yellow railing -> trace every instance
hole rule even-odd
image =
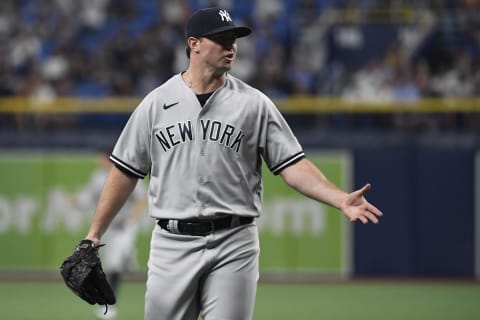
[[[422,99],[417,101],[407,102],[392,102],[370,101],[361,100],[351,101],[337,98],[296,97],[277,101],[277,104],[282,111],[286,113],[333,113],[337,112],[360,113],[396,113],[411,112],[416,113],[445,112],[480,112],[480,98],[466,98],[444,99]]]
[[[276,104],[283,113],[335,113],[339,112],[356,113],[411,113],[480,112],[480,98],[423,99],[415,102],[404,103],[396,102],[362,101],[349,101],[338,98],[312,97],[289,97],[291,98],[274,100]],[[94,98],[90,99],[70,98],[61,98],[50,100],[43,100],[24,98],[0,98],[0,113],[123,113],[131,113],[141,100],[140,96],[128,98]]]
[[[98,113],[130,113],[142,99],[133,97],[131,98],[68,98],[46,99],[20,98],[0,98],[0,113],[81,113],[85,112]]]

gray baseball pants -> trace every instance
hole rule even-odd
[[[196,236],[172,234],[156,225],[152,234],[148,270],[147,286],[145,300],[145,320],[197,320],[200,314],[204,320],[249,320],[253,318],[253,314],[259,271],[258,261],[259,255],[258,229],[255,222],[230,229],[217,231],[206,236]]]

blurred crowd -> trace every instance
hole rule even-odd
[[[17,96],[43,98],[72,97],[142,96],[175,73],[185,70],[187,63],[185,52],[184,24],[189,15],[198,8],[216,5],[228,8],[234,19],[253,28],[253,36],[239,40],[238,60],[232,73],[265,92],[273,98],[296,95],[330,96],[378,101],[410,100],[425,97],[480,97],[480,0],[387,1],[367,0],[354,1],[342,0],[220,0],[216,1],[192,0],[1,0],[0,7],[0,96]],[[407,41],[393,43],[384,54],[369,57],[361,67],[352,68],[342,61],[331,57],[328,46],[328,28],[336,24],[351,25],[376,21],[395,23],[432,25],[436,35],[427,48],[412,50]]]
[[[162,0],[3,0],[0,4],[0,95],[52,97],[57,96],[141,96],[175,73],[185,69],[186,65],[184,29],[185,20],[196,8],[215,5],[228,7],[235,19],[253,27],[255,31],[252,37],[240,40],[238,63],[232,73],[274,96],[298,94],[335,95],[364,98],[432,96],[474,96],[480,94],[479,48],[480,44],[480,1],[420,1],[407,5],[406,1],[278,0],[208,1]],[[337,17],[339,23],[345,23],[349,13],[355,12],[368,20],[371,13],[384,12],[385,17],[406,8],[413,10],[428,10],[436,16],[442,42],[436,44],[436,56],[428,60],[407,55],[401,45],[394,46],[383,56],[373,58],[358,70],[350,70],[337,61],[328,60],[322,33],[330,21]]]

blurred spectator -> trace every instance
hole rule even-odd
[[[424,60],[420,60],[415,63],[414,67],[413,75],[415,84],[419,92],[420,97],[430,97],[434,95],[431,89],[431,83],[430,72],[428,64]]]
[[[286,51],[280,42],[276,41],[272,41],[268,49],[264,53],[264,61],[258,64],[254,80],[255,86],[268,95],[273,98],[280,98],[286,96],[289,91],[287,79],[284,75],[285,64],[287,63]]]
[[[397,102],[415,102],[421,98],[420,91],[418,88],[414,78],[414,68],[410,60],[405,55],[400,46],[396,43],[388,52],[386,58],[388,64],[391,71],[390,85],[391,87],[392,101]]]
[[[392,101],[392,89],[391,85],[392,75],[392,71],[389,66],[385,64],[381,59],[374,58],[370,60],[365,68],[361,69],[353,74],[349,85],[345,87],[344,91],[342,93],[342,97],[347,100],[355,101],[362,100],[370,102],[383,103]]]
[[[431,79],[431,87],[434,93],[439,96],[450,97],[467,97],[473,95],[474,91],[473,73],[474,71],[470,54],[466,51],[461,50],[454,54],[453,59],[452,67],[441,71]]]
[[[314,69],[312,69],[308,63],[310,55],[308,51],[304,50],[294,50],[292,54],[291,62],[286,71],[286,77],[289,82],[291,90],[291,95],[311,95],[315,93],[316,77],[316,73]]]

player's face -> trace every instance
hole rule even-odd
[[[206,62],[213,67],[226,70],[230,70],[232,66],[236,56],[237,49],[236,40],[236,35],[232,32],[223,32],[203,38],[202,45],[203,56]]]

